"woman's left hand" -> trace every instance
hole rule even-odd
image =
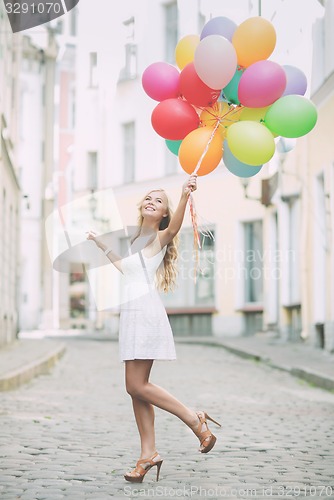
[[[187,195],[190,195],[191,192],[196,190],[197,188],[197,180],[198,174],[191,174],[188,180],[183,186],[183,193]]]

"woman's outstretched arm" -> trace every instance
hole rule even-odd
[[[182,225],[187,204],[188,198],[191,192],[197,190],[197,174],[192,174],[182,187],[182,191],[179,203],[173,215],[167,228],[158,232],[161,247],[163,247],[169,243],[175,236],[179,231]]]
[[[88,234],[87,239],[92,240],[93,240],[98,247],[103,251],[111,262],[119,271],[123,273],[121,263],[122,259],[123,258],[118,255],[109,247],[104,243],[102,242],[100,237],[98,237],[94,231],[89,231]]]

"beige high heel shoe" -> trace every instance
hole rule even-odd
[[[221,427],[221,424],[210,417],[207,413],[203,411],[196,412],[199,419],[198,429],[194,432],[200,440],[200,446],[199,451],[202,453],[207,453],[212,449],[216,442],[217,437],[213,435],[209,429],[207,424],[207,420],[209,420]],[[202,431],[202,426],[204,423],[206,427],[206,430]]]
[[[158,481],[161,466],[163,461],[162,459],[158,460],[153,459],[160,455],[156,451],[152,456],[152,457],[140,459],[137,461],[136,466],[131,472],[130,474],[125,474],[124,477],[127,481],[138,483],[143,481],[143,479],[146,474],[152,467],[157,466],[157,472],[156,481]]]

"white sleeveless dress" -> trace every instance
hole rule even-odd
[[[123,292],[120,315],[119,336],[119,361],[138,359],[176,360],[175,344],[172,331],[165,308],[154,282],[156,272],[166,252],[166,245],[160,252],[151,257],[145,257],[143,251],[136,252],[122,259],[122,268]]]

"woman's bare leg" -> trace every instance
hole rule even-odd
[[[155,453],[156,449],[155,441],[155,437],[154,418],[155,420],[154,408],[151,404],[141,400],[135,397],[132,397],[132,401],[136,422],[138,429],[140,437],[141,445],[141,451],[140,458],[146,458],[151,456]]]
[[[141,360],[129,360],[125,362],[126,366],[125,376],[126,378],[126,387],[127,391],[132,397],[158,407],[175,415],[193,430],[197,429],[198,425],[198,419],[196,412],[187,407],[167,391],[159,386],[148,381],[150,370],[154,360]]]
[[[153,405],[134,396],[131,396],[135,418],[139,433],[141,442],[141,453],[140,458],[146,458],[151,456],[156,452],[155,443],[155,436],[154,421],[155,417]],[[142,377],[143,382],[148,380],[153,361],[154,360],[148,360],[148,362],[140,373],[140,377]]]
[[[154,405],[177,416],[197,435],[199,420],[196,412],[187,407],[163,388],[149,382],[149,377],[154,360],[125,360],[125,367],[126,389],[132,399],[134,412],[141,442],[141,452],[140,459],[150,457],[156,452],[155,443],[154,414]],[[138,472],[132,471],[127,474],[137,476]],[[157,455],[154,460],[161,460],[160,455]],[[201,430],[205,431],[207,427],[203,424]],[[201,446],[203,448],[204,442]]]

